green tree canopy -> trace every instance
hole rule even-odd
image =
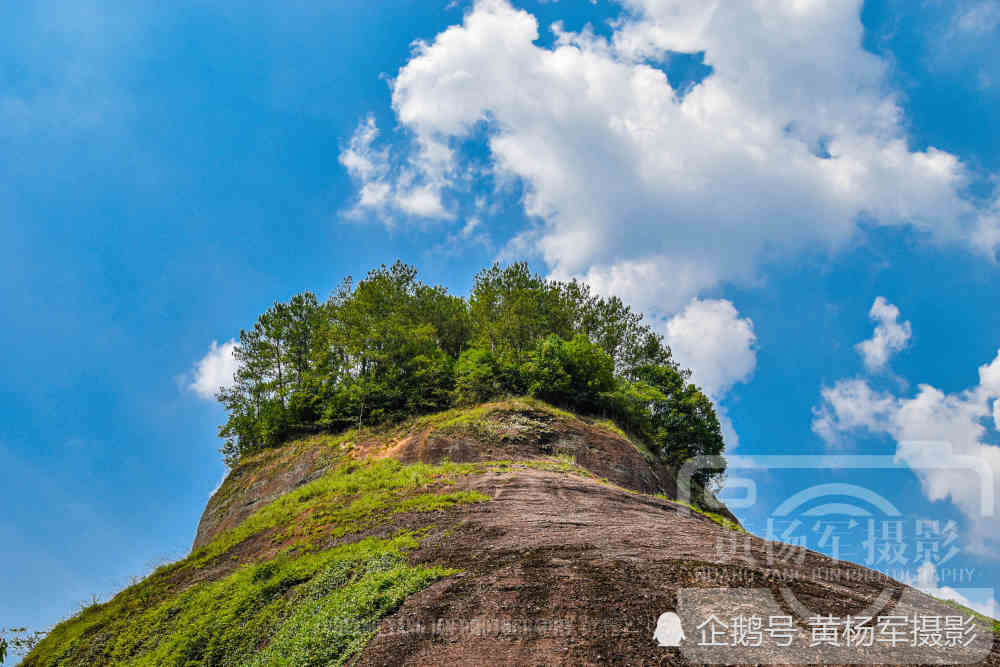
[[[528,394],[577,411],[610,418],[651,446],[663,459],[678,465],[691,456],[721,454],[723,447],[720,425],[710,400],[689,381],[690,373],[678,367],[661,337],[619,298],[594,295],[585,283],[546,280],[523,263],[492,266],[476,274],[468,299],[453,295],[444,287],[422,284],[415,268],[399,262],[373,270],[356,284],[349,276],[323,304],[309,291],[294,296],[287,302],[276,302],[247,330],[242,331],[234,354],[239,366],[232,385],[217,394],[230,415],[220,430],[227,464],[301,433],[388,422],[461,404],[472,404],[506,396]],[[700,481],[707,483],[715,473],[705,473]]]

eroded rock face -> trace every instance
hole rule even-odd
[[[231,470],[225,481],[209,500],[199,523],[193,549],[202,547],[218,535],[236,526],[254,512],[279,496],[321,476],[330,466],[330,457],[323,447],[292,447],[268,451],[250,461],[241,464]]]
[[[534,460],[549,457],[564,457],[590,472],[619,486],[649,494],[661,493],[673,498],[676,494],[676,472],[669,466],[643,454],[631,441],[605,427],[592,425],[579,420],[562,418],[541,411],[518,410],[498,412],[487,416],[472,429],[429,429],[418,436],[406,438],[384,453],[406,463],[419,462],[438,463],[445,459],[457,462],[468,462],[498,460]]]
[[[374,627],[372,639],[354,661],[364,665],[527,665],[748,663],[753,664],[1000,664],[991,626],[974,623],[978,638],[964,647],[896,646],[847,651],[825,644],[812,645],[807,617],[874,615],[949,617],[962,612],[864,568],[806,551],[775,562],[773,544],[726,526],[674,502],[675,471],[643,454],[633,443],[607,427],[530,406],[506,405],[477,413],[473,418],[427,420],[391,433],[350,441],[318,438],[264,454],[239,466],[210,501],[199,527],[196,548],[239,523],[259,507],[317,477],[346,458],[394,458],[405,463],[520,461],[520,465],[498,465],[459,477],[449,489],[476,491],[492,500],[434,512],[401,514],[365,534],[386,537],[405,529],[421,533],[420,546],[408,556],[414,564],[439,565],[460,571],[409,597],[401,607]],[[698,648],[700,624],[711,616],[754,615],[791,617],[799,635],[791,647],[743,647],[721,656]],[[659,617],[668,610],[678,613],[686,636],[679,647],[664,647],[653,639]],[[360,539],[360,535],[347,535],[337,541]]]
[[[791,615],[801,629],[800,643],[783,651],[768,645],[755,649],[735,649],[736,661],[754,664],[788,664],[790,655],[807,664],[887,663],[892,664],[1000,664],[989,626],[979,626],[979,639],[968,647],[850,651],[810,645],[812,638],[799,605],[818,615],[855,616],[880,603],[878,615],[956,615],[956,609],[860,567],[806,551],[797,562],[768,567],[768,542],[721,526],[674,503],[603,485],[594,480],[533,469],[515,473],[478,476],[466,482],[495,500],[462,510],[434,523],[457,527],[431,534],[412,557],[415,561],[459,567],[464,571],[410,597],[395,614],[383,620],[356,664],[469,665],[696,664],[721,661],[699,653],[697,624],[714,614],[760,614],[770,600],[768,615]],[[653,638],[661,613],[680,611],[689,646],[661,647]]]
[[[649,494],[663,494],[670,498],[676,498],[676,470],[642,451],[631,441],[608,427],[570,416],[515,403],[484,409],[475,418],[416,425],[383,435],[372,435],[341,443],[355,457],[394,458],[405,463],[424,462],[428,463],[515,460],[521,461],[544,460],[562,457],[596,476],[621,487]],[[237,466],[209,501],[200,521],[194,545],[196,550],[232,527],[275,498],[317,478],[337,462],[341,447],[331,448],[327,438],[319,438],[292,446],[265,452]],[[722,506],[716,511],[732,521],[738,521]]]

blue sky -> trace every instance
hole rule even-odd
[[[1000,345],[997,177],[1000,172],[1000,5],[994,1],[845,3],[835,8],[773,6],[766,17],[729,2],[713,13],[690,1],[669,17],[670,2],[384,2],[292,3],[264,10],[221,2],[171,3],[50,0],[0,8],[0,296],[6,306],[0,341],[7,352],[0,388],[0,467],[6,511],[0,526],[0,626],[52,624],[95,595],[106,596],[159,562],[186,554],[204,504],[224,472],[214,431],[224,415],[190,387],[202,372],[226,370],[210,347],[230,340],[272,302],[307,288],[326,295],[342,278],[400,258],[418,266],[424,278],[464,294],[474,271],[495,259],[526,259],[546,275],[581,277],[646,311],[726,412],[734,455],[878,453],[898,457],[900,470],[757,472],[759,503],[737,513],[755,532],[764,533],[770,510],[806,485],[848,480],[886,495],[906,516],[955,521],[963,552],[948,564],[976,569],[971,588],[1000,586],[995,518],[984,517],[958,476],[922,466],[913,439],[946,440],[987,467],[998,463],[992,366]],[[866,339],[886,361],[867,365],[855,345]],[[868,315],[878,296],[891,308]]]

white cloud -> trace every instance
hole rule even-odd
[[[212,341],[209,351],[203,358],[196,363],[193,371],[194,379],[187,388],[206,400],[214,400],[216,392],[221,388],[230,386],[238,366],[237,362],[233,355],[237,343],[232,339],[220,345],[217,341]]]
[[[915,35],[923,39],[926,52],[921,59],[923,65],[929,67],[933,76],[947,77],[956,85],[966,85],[976,94],[994,94],[1000,79],[1000,3],[996,0],[950,0],[946,2],[925,3],[910,10],[920,17],[919,25],[923,25],[922,33]]]
[[[450,169],[451,151],[439,142],[422,141],[420,150],[405,166],[399,167],[394,164],[387,148],[375,148],[374,144],[379,133],[374,117],[370,115],[359,123],[347,146],[341,150],[339,160],[357,183],[358,193],[354,206],[348,213],[348,217],[358,217],[370,212],[387,224],[392,224],[399,214],[428,219],[449,219],[454,216],[442,204],[441,192],[446,182],[446,173]]]
[[[812,429],[832,446],[844,446],[846,437],[861,431],[888,436],[896,443],[896,459],[912,468],[920,480],[924,495],[931,501],[951,501],[969,518],[973,529],[971,540],[980,545],[996,541],[1000,524],[994,511],[984,512],[980,479],[972,469],[955,465],[960,461],[975,462],[976,468],[991,473],[995,496],[1000,493],[1000,447],[990,443],[985,422],[991,417],[990,402],[997,396],[982,384],[951,395],[925,383],[918,386],[916,396],[900,397],[874,390],[865,379],[847,379],[822,390],[822,403],[816,410]],[[991,365],[1000,366],[1000,352]]]
[[[739,443],[738,435],[721,401],[734,384],[748,381],[756,368],[756,336],[751,318],[740,318],[737,309],[728,300],[705,300],[693,299],[683,310],[666,322],[664,334],[675,360],[683,367],[691,369],[693,382],[713,399],[728,450],[736,448]]]
[[[978,218],[977,224],[973,232],[973,241],[977,244],[983,247],[996,247],[1000,246],[1000,187],[998,187],[992,204],[987,208],[981,211]]]
[[[978,370],[980,385],[989,395],[1000,396],[1000,350],[998,350],[998,358],[988,364],[981,366]]]
[[[447,234],[443,241],[432,247],[431,252],[446,255],[460,255],[472,246],[479,246],[488,250],[492,248],[492,243],[488,233],[484,230],[481,218],[472,215],[457,232]]]
[[[692,370],[692,381],[717,401],[735,384],[748,380],[756,368],[756,339],[752,319],[739,317],[739,313],[732,303],[726,300],[704,300],[694,299],[679,313],[666,322],[665,338],[677,363]]]
[[[347,147],[341,151],[340,160],[343,166],[354,176],[365,184],[373,182],[385,177],[388,170],[388,150],[374,150],[373,144],[378,135],[378,131],[374,117],[370,115],[360,122]]]
[[[822,389],[822,401],[814,410],[813,430],[832,446],[844,446],[847,436],[861,432],[887,436],[896,442],[896,459],[912,468],[921,483],[923,493],[931,501],[950,501],[969,518],[972,529],[970,540],[973,550],[988,552],[996,548],[1000,531],[1000,518],[991,504],[984,504],[982,483],[988,484],[995,497],[1000,497],[1000,446],[995,445],[996,434],[990,437],[989,426],[1000,427],[996,417],[996,403],[1000,395],[1000,349],[992,362],[979,367],[979,383],[962,391],[947,393],[928,384],[919,384],[914,396],[899,396],[872,388],[868,380],[861,378],[844,379]],[[896,322],[898,311],[876,301],[880,322]]]
[[[473,235],[481,226],[481,220],[476,217],[470,217],[457,236],[462,240],[468,240],[473,237]]]
[[[900,107],[886,84],[887,63],[862,47],[861,3],[629,0],[609,39],[555,29],[556,42],[550,49],[539,45],[537,19],[502,0],[480,0],[459,24],[416,46],[392,83],[392,104],[398,120],[413,139],[395,174],[367,182],[355,171],[362,189],[372,182],[384,184],[370,209],[380,214],[406,210],[404,193],[415,184],[427,188],[424,199],[409,210],[418,216],[441,217],[461,212],[442,195],[466,187],[472,175],[458,145],[481,135],[490,155],[489,178],[523,183],[522,207],[537,224],[516,239],[518,249],[530,248],[546,262],[555,278],[582,277],[602,291],[614,291],[644,310],[669,315],[706,288],[721,283],[754,281],[762,263],[812,247],[835,249],[858,232],[859,215],[883,225],[911,225],[938,240],[963,242],[989,254],[1000,241],[999,226],[960,194],[970,175],[958,157],[936,149],[910,150]],[[675,90],[655,62],[666,62],[671,52],[702,52],[713,73],[688,91]]]
[[[887,302],[884,297],[878,296],[875,301],[869,313],[870,318],[877,324],[872,338],[859,343],[856,348],[863,358],[865,366],[870,372],[878,372],[886,369],[891,355],[904,349],[908,343],[912,335],[910,322],[906,321],[900,323],[898,320],[900,312],[897,307]]]
[[[915,578],[904,582],[936,598],[952,601],[992,618],[996,618],[1000,612],[1000,606],[994,596],[992,589],[970,589],[957,590],[952,587],[940,585],[940,577],[934,564],[928,561],[919,567]],[[972,600],[967,596],[975,593],[985,594],[983,600]]]
[[[980,35],[991,33],[1000,27],[1000,3],[996,0],[982,0],[975,2],[967,3],[956,11],[954,18],[954,29],[961,33],[969,33]]]
[[[888,430],[890,417],[898,408],[897,400],[889,394],[873,390],[865,380],[860,379],[839,380],[834,386],[822,388],[822,405],[814,410],[813,431],[820,435],[830,446],[843,444],[842,434],[861,429],[873,432],[883,432]]]

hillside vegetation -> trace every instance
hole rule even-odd
[[[91,605],[58,626],[25,658],[24,665],[200,665],[225,666],[342,664],[363,650],[384,617],[436,581],[453,579],[469,569],[474,536],[450,543],[450,533],[474,530],[469,518],[504,488],[522,483],[563,486],[575,493],[597,491],[599,500],[643,495],[638,512],[685,511],[722,530],[741,529],[724,507],[717,514],[676,504],[679,465],[693,456],[716,457],[688,480],[696,505],[724,469],[722,435],[712,404],[674,361],[661,336],[618,299],[599,297],[577,282],[548,281],[519,264],[481,270],[467,299],[421,283],[414,268],[399,263],[371,271],[357,285],[349,278],[322,304],[310,291],[273,305],[239,336],[234,383],[217,394],[229,415],[220,432],[230,475],[208,503],[190,556],[158,570],[105,603]],[[427,544],[457,549],[434,558],[414,556]],[[532,558],[530,546],[511,549],[511,559]],[[567,475],[577,482],[553,482]]]
[[[680,599],[698,600],[692,619],[717,612],[719,581],[731,581],[748,595],[722,599],[732,613],[759,612],[761,590],[777,602],[790,595],[812,613],[845,617],[882,604],[899,616],[950,614],[955,609],[875,572],[807,550],[783,563],[780,576],[768,560],[775,543],[749,535],[708,492],[701,510],[678,501],[679,473],[609,421],[568,412],[528,396],[415,417],[401,422],[308,436],[242,457],[208,503],[190,556],[159,569],[106,602],[90,605],[52,630],[23,661],[25,667],[102,667],[114,665],[189,667],[480,664],[522,665],[685,664],[708,662],[651,640],[663,609],[679,609]],[[982,638],[969,647],[870,648],[865,660],[881,664],[1000,664],[989,621],[971,618]],[[805,631],[790,655],[775,647],[745,648],[747,664],[856,664],[857,653],[813,643]]]
[[[510,396],[529,395],[578,412],[608,418],[639,439],[661,459],[676,465],[695,455],[718,457],[716,468],[700,470],[696,480],[704,485],[723,471],[721,428],[710,400],[689,381],[690,373],[676,365],[661,337],[617,297],[597,297],[582,283],[550,281],[530,272],[526,264],[495,265],[477,274],[468,298],[451,295],[445,288],[423,285],[413,267],[399,263],[372,271],[356,285],[349,277],[323,304],[309,291],[275,304],[241,335],[235,354],[238,366],[234,384],[217,394],[230,415],[220,431],[225,459],[231,466],[246,456],[277,445],[296,435],[399,421],[408,417]]]
[[[618,300],[594,297],[580,284],[545,281],[520,265],[483,270],[467,300],[418,282],[414,269],[400,264],[375,270],[355,286],[349,280],[323,305],[309,292],[273,306],[240,338],[236,384],[219,393],[230,414],[222,430],[230,473],[206,505],[190,555],[158,569],[106,602],[90,604],[52,630],[23,660],[24,667],[100,667],[111,666],[230,667],[429,664],[686,664],[706,662],[651,640],[661,613],[698,591],[695,618],[708,618],[722,580],[787,601],[790,595],[808,610],[844,618],[887,603],[895,615],[947,614],[951,607],[874,572],[808,550],[772,568],[774,543],[748,534],[711,491],[721,463],[691,476],[678,466],[693,455],[718,456],[723,444],[713,406],[673,361],[661,338]],[[1000,664],[991,622],[973,617],[985,640],[971,647],[871,648],[873,664]],[[855,664],[857,654],[810,642],[805,632],[790,659],[776,648],[747,649],[747,664]],[[761,612],[757,597],[725,598],[726,612]]]
[[[523,399],[447,411],[376,428],[351,429],[339,435],[317,435],[244,457],[209,503],[202,526],[216,514],[219,519],[187,558],[161,568],[105,603],[92,605],[56,627],[25,660],[24,665],[339,665],[362,650],[382,619],[418,590],[462,571],[446,562],[411,562],[409,555],[432,534],[439,539],[463,524],[451,511],[490,502],[491,496],[469,485],[486,476],[508,485],[523,469],[580,477],[627,491],[601,474],[616,476],[620,483],[662,492],[672,473],[666,469],[643,471],[643,448],[625,438],[613,424],[581,418],[534,399]],[[739,530],[729,518],[700,512],[708,521]],[[460,460],[451,460],[439,452],[450,452]],[[262,488],[268,496],[256,501]]]

